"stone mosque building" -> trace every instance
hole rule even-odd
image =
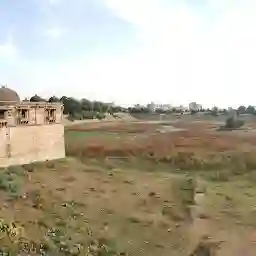
[[[42,161],[63,158],[65,157],[64,133],[63,118],[63,105],[60,103],[36,102],[21,102],[18,94],[10,88],[2,87],[0,89],[0,167],[4,167],[12,165],[16,165],[25,164],[38,161]]]

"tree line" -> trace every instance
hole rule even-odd
[[[47,100],[37,95],[35,95],[29,99],[25,99],[24,101],[37,102],[61,102],[64,106],[64,114],[68,116],[71,119],[91,119],[96,117],[100,119],[104,118],[106,113],[113,114],[120,112],[137,113],[143,113],[147,114],[153,112],[147,107],[140,107],[135,105],[134,107],[124,108],[120,106],[115,106],[109,103],[105,103],[100,101],[91,101],[84,98],[80,100],[73,98],[74,97],[63,96],[60,98],[53,96]],[[205,112],[205,114],[210,114],[214,116],[220,114],[224,114],[229,110],[225,109],[220,109],[216,107],[211,108],[213,109],[202,109],[195,111],[184,110],[177,108],[173,108],[169,110],[160,109],[156,109],[154,112],[158,114],[165,114],[178,113],[182,114],[184,112],[191,112],[191,114],[195,114],[198,112]],[[256,110],[254,106],[250,105],[246,107],[244,106],[240,106],[235,110],[240,114],[256,114]]]
[[[86,119],[91,119],[96,118],[100,119],[104,118],[106,113],[113,114],[119,112],[123,112],[127,110],[119,106],[113,106],[112,104],[99,101],[91,101],[87,99],[83,99],[79,100],[72,97],[63,96],[60,98],[53,96],[51,97],[47,100],[37,95],[33,95],[29,100],[25,99],[24,101],[37,102],[60,102],[63,104],[64,108],[64,115],[67,115],[69,119],[77,120]]]

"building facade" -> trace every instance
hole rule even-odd
[[[60,103],[34,102],[21,102],[17,93],[9,88],[3,87],[0,90],[0,167],[4,167],[12,165],[16,165],[25,164],[38,161],[42,161],[63,158],[65,157],[64,130],[63,121],[63,105]]]
[[[155,112],[157,110],[155,109],[160,109],[166,111],[170,110],[172,109],[172,105],[170,104],[157,104],[153,102],[152,102],[148,104],[147,103],[147,107],[151,112]]]
[[[173,106],[173,108],[177,111],[183,112],[187,112],[189,110],[188,107],[186,107],[181,105],[179,106]]]
[[[202,105],[200,104],[195,103],[197,102],[193,102],[189,103],[189,110],[192,111],[198,111],[202,110]]]

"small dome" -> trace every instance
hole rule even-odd
[[[45,102],[47,101],[36,94],[30,98],[30,102]]]
[[[0,103],[1,101],[3,105],[6,102],[7,105],[9,101],[11,104],[12,102],[16,103],[14,102],[20,102],[20,98],[18,94],[13,90],[9,88],[2,86],[0,89]]]

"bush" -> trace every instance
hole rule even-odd
[[[182,205],[193,205],[194,203],[194,197],[196,185],[194,178],[187,175],[183,175],[181,176],[176,178],[175,181],[172,186],[172,194],[176,197],[175,199]]]
[[[82,120],[82,115],[79,113],[75,113],[68,115],[68,118],[67,118],[69,121]]]
[[[94,119],[96,114],[96,112],[92,111],[83,111],[82,114],[83,119]]]
[[[236,129],[242,127],[244,124],[245,123],[244,120],[233,118],[235,117],[229,117],[226,119],[225,128],[232,129]]]
[[[75,121],[75,118],[69,115],[68,115],[67,119],[70,121],[73,121],[71,122]]]
[[[196,182],[195,182],[194,178],[190,177],[187,175],[182,175],[175,177],[171,185],[171,189],[172,201],[171,205],[165,205],[162,209],[162,215],[163,215],[175,221],[191,221],[192,219],[192,215],[190,207],[192,205],[195,203],[194,198],[196,186]]]
[[[210,112],[210,116],[211,115],[215,117],[216,117],[220,114],[215,110],[213,110]]]
[[[95,117],[100,120],[104,119],[105,118],[105,114],[103,113],[98,112]]]

